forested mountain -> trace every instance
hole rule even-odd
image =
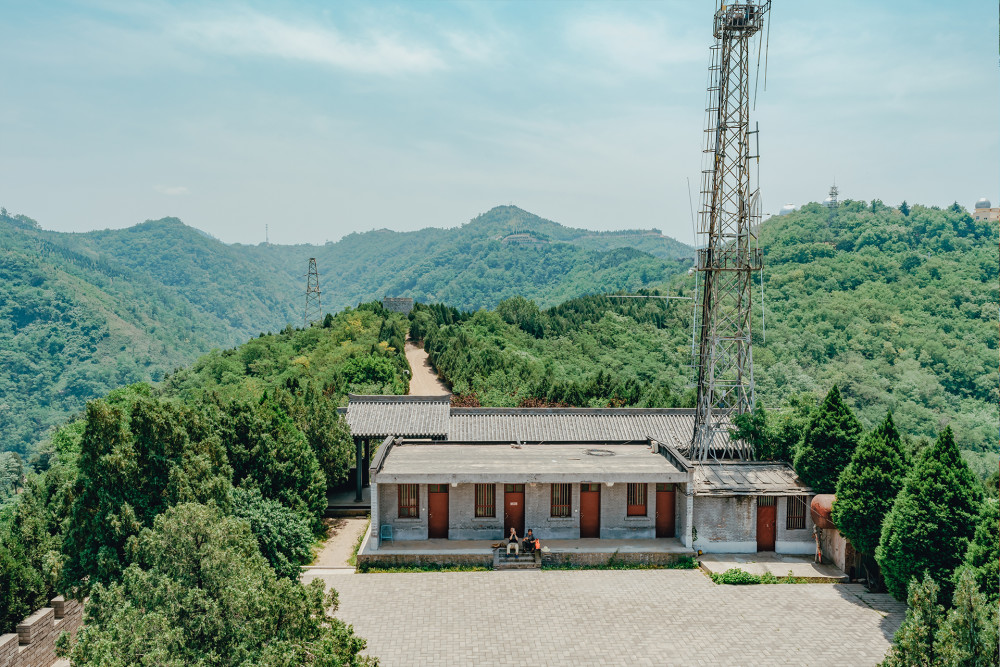
[[[971,453],[990,452],[988,460],[977,460],[979,471],[996,465],[997,382],[997,230],[956,206],[945,210],[918,206],[904,207],[907,214],[877,202],[847,202],[832,211],[813,203],[792,214],[770,219],[761,227],[761,244],[765,251],[764,288],[767,329],[754,331],[755,376],[760,403],[771,409],[785,408],[788,398],[806,394],[818,399],[834,384],[868,429],[892,410],[901,432],[917,438],[932,438],[949,423],[960,447]],[[501,303],[494,313],[481,312],[469,317],[437,306],[414,312],[414,331],[424,336],[433,362],[466,401],[486,405],[514,405],[535,399],[574,405],[691,405],[691,317],[690,301],[618,300],[602,298],[582,298],[545,311],[519,298]],[[663,289],[670,294],[691,296],[693,278],[678,275]],[[754,298],[759,301],[761,285],[757,281]]]
[[[52,427],[83,408],[85,401],[132,382],[159,379],[213,348],[228,348],[266,331],[279,331],[290,323],[301,325],[305,267],[309,257],[318,257],[324,308],[332,311],[388,295],[444,300],[469,309],[492,306],[507,297],[523,294],[547,305],[587,293],[636,288],[662,281],[687,264],[673,258],[691,254],[687,246],[649,231],[626,234],[602,234],[567,228],[512,207],[499,207],[458,228],[399,233],[382,230],[350,235],[339,242],[321,246],[227,245],[172,218],[146,222],[127,229],[74,234],[45,231],[32,219],[0,212],[0,360],[5,371],[0,377],[0,449],[23,453]],[[502,240],[515,231],[532,233],[553,242],[521,244]],[[630,243],[655,252],[659,257],[635,250]]]

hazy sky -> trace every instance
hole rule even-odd
[[[46,228],[73,231],[125,226],[171,214],[228,242],[262,242],[266,223],[274,243],[324,242],[354,231],[458,225],[498,204],[511,203],[564,224],[590,228],[655,227],[690,243],[691,233],[686,179],[690,176],[696,209],[713,2],[340,2],[332,3],[78,2],[0,0],[0,205],[35,218]],[[845,2],[775,0],[770,29],[766,93],[761,82],[755,118],[760,124],[763,211],[776,212],[783,203],[822,200],[835,177],[842,197],[970,206],[979,195],[999,199],[997,5],[986,0]]]

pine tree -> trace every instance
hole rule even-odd
[[[812,487],[815,493],[834,493],[838,478],[849,462],[862,434],[862,427],[851,411],[843,402],[838,387],[834,384],[820,407],[813,415],[796,448],[793,464],[795,469],[804,481]]]
[[[901,451],[900,438],[889,412],[881,424],[864,437],[852,456],[851,461],[838,480],[832,518],[839,529],[865,557],[869,581],[873,583],[878,580],[874,557],[880,539],[882,524],[902,486],[905,472],[904,458]]]
[[[926,572],[945,589],[950,590],[952,586],[949,578],[962,560],[973,536],[983,501],[981,485],[961,457],[950,427],[946,427],[933,446],[924,450],[906,478],[903,487],[884,521],[876,558],[883,574],[887,590],[898,599],[903,599],[909,580]]]
[[[988,603],[985,597],[977,588],[975,575],[971,568],[961,567],[956,573],[957,584],[951,609],[936,635],[935,651],[939,664],[950,667],[995,667],[1000,659],[998,652],[996,615],[993,611],[995,605]]]
[[[906,617],[894,636],[894,643],[880,667],[935,667],[938,663],[935,648],[935,636],[943,621],[944,613],[942,606],[938,604],[939,586],[926,574],[920,583],[914,578],[909,585]]]
[[[974,536],[965,555],[965,564],[972,568],[979,589],[995,606],[1000,596],[1000,569],[997,564],[1000,557],[1000,508],[996,499],[987,499],[979,518]]]

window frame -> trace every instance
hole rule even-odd
[[[419,484],[397,484],[397,502],[398,518],[403,519],[412,519],[419,518]]]
[[[572,484],[566,483],[552,483],[550,486],[550,518],[572,518]]]
[[[786,500],[786,530],[802,530],[806,528],[806,500],[804,496],[788,496]],[[793,506],[799,511],[793,514]],[[802,525],[792,525],[797,523]]]
[[[487,483],[481,484],[477,482],[474,486],[474,518],[496,518],[496,484]]]
[[[644,517],[648,515],[648,484],[644,483],[627,483],[627,492],[626,505],[627,507],[626,516],[631,517]]]

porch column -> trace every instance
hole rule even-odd
[[[689,549],[693,549],[693,482],[688,482],[683,485],[685,500],[685,514],[686,518],[683,539],[684,546]]]
[[[370,440],[365,439],[364,443],[363,468],[363,486],[368,487],[370,484],[370,475],[369,471],[371,463],[370,454]]]
[[[380,545],[380,509],[378,505],[378,495],[377,484],[371,483],[371,504],[369,536],[369,544],[375,544],[374,548],[378,549]]]
[[[363,444],[361,438],[354,437],[356,453],[356,495],[355,502],[362,502],[362,493],[364,478],[364,469]]]

